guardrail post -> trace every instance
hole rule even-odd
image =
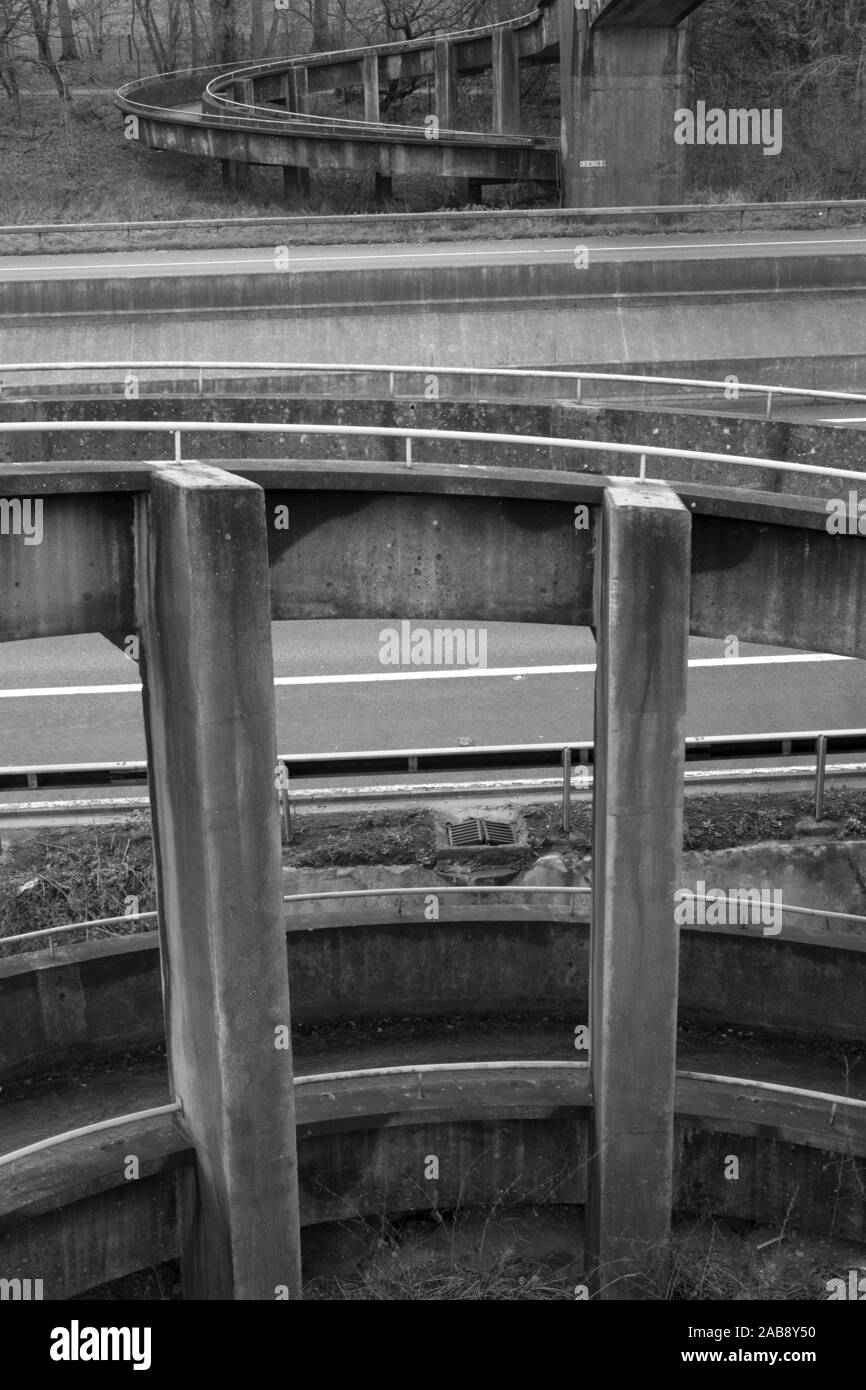
[[[823,819],[823,804],[827,748],[827,735],[820,735],[816,741],[815,801],[814,806],[814,818],[817,822]]]
[[[288,786],[289,770],[286,762],[282,762],[278,765],[283,769],[285,775],[280,780],[280,800],[282,815],[282,819],[285,829],[284,841],[291,843],[293,836],[291,809]]]
[[[592,1295],[610,1300],[660,1296],[642,1287],[640,1274],[668,1245],[672,1204],[678,950],[678,931],[674,918],[674,892],[681,884],[687,654],[690,581],[690,515],[674,493],[662,486],[632,482],[605,490],[595,580],[597,654],[593,812],[593,881],[590,950],[590,1063],[593,1098],[587,1184],[587,1264]]]
[[[298,1193],[289,1001],[282,894],[279,820],[274,795],[276,742],[265,504],[261,487],[216,469],[193,463],[154,470],[150,492],[137,500],[136,539],[140,657],[155,851],[166,1026],[172,1093],[182,1103],[185,1128],[195,1148],[196,1166],[182,1178],[180,1192],[182,1269],[185,1297],[202,1300],[267,1300],[300,1297]]]
[[[570,806],[571,784],[571,748],[564,748],[562,754],[563,783],[562,794],[562,829],[567,836],[570,832]]]

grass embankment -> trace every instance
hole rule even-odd
[[[122,114],[107,93],[77,96],[64,113],[56,97],[38,93],[23,96],[19,121],[10,105],[0,106],[0,225],[156,221],[192,219],[330,216],[346,217],[380,212],[370,176],[340,171],[313,173],[310,197],[290,204],[284,198],[281,168],[250,167],[243,189],[224,189],[219,161],[155,151],[124,138]],[[420,227],[379,220],[353,224],[297,226],[280,232],[281,238],[309,244],[346,244],[604,234],[623,235],[660,228],[645,219],[580,226],[573,213],[540,221],[475,219]],[[0,255],[47,253],[274,246],[274,229],[241,226],[160,231],[100,232],[3,235]],[[726,203],[761,197],[760,187],[708,192],[696,184],[686,201],[717,203],[720,209],[703,218],[669,219],[664,232],[735,232],[743,229],[739,213],[725,211]],[[396,178],[390,211],[437,213],[461,209],[456,192],[438,178]],[[464,210],[556,208],[557,196],[534,185],[488,186],[482,204]],[[764,210],[748,215],[746,230],[822,227],[821,215],[809,212]],[[427,107],[417,100],[399,118],[422,124]],[[859,224],[863,213],[834,213],[834,226]],[[550,101],[544,102],[537,126],[548,129]],[[480,129],[481,118],[467,112],[466,121]]]
[[[9,847],[0,857],[0,944],[3,937],[79,921],[89,921],[124,914],[136,898],[141,913],[156,908],[155,886],[149,818],[141,814],[124,823],[73,831],[51,830]],[[423,809],[394,812],[296,816],[294,841],[284,849],[285,863],[307,868],[386,864],[417,864],[433,868],[436,862],[436,840],[432,813]],[[792,841],[797,821],[812,814],[809,794],[770,793],[754,795],[688,797],[685,802],[684,849],[715,850],[773,840]],[[530,809],[526,814],[531,856],[565,848],[588,854],[591,848],[591,803],[583,801],[572,805],[572,832],[566,840],[559,829],[559,807],[550,804]],[[858,839],[866,836],[866,792],[830,789],[825,796],[825,816],[837,824],[838,839]],[[91,931],[91,936],[127,934],[152,928],[152,922],[132,922]],[[64,946],[87,939],[83,931],[63,936]],[[0,949],[0,954],[16,953],[26,948],[24,944]]]

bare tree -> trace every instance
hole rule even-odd
[[[36,42],[41,63],[49,73],[61,101],[65,106],[69,99],[68,91],[65,81],[52,51],[50,35],[51,13],[51,0],[47,0],[44,11],[39,0],[28,0],[27,6],[32,32]]]
[[[69,0],[57,0],[57,10],[61,41],[61,60],[77,60],[79,56],[69,4]]]
[[[239,55],[239,45],[236,0],[210,0],[210,10],[213,56],[216,63],[232,63]]]
[[[149,48],[159,71],[170,71],[176,68],[178,61],[178,52],[182,31],[181,0],[168,0],[164,27],[161,31],[158,19],[154,11],[153,0],[133,0],[135,13],[141,21]]]

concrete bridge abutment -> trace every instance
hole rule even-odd
[[[562,158],[562,194],[565,207],[652,206],[683,203],[685,186],[685,148],[674,141],[674,111],[688,103],[688,66],[689,32],[687,27],[592,27],[586,13],[563,4],[561,8]]]

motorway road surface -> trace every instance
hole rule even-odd
[[[588,629],[487,623],[487,670],[463,668],[471,673],[381,665],[379,658],[384,621],[274,623],[278,748],[284,754],[457,746],[463,739],[475,746],[591,739],[593,716],[594,642]],[[98,635],[15,642],[0,646],[0,767],[144,758],[145,751],[137,666]],[[722,641],[692,638],[690,660],[705,663],[690,669],[688,734],[711,735],[866,727],[866,663],[740,644],[739,660],[726,657]],[[432,625],[413,622],[412,631]]]
[[[659,235],[520,239],[442,243],[290,247],[286,271],[295,272],[412,266],[574,263],[576,244],[588,247],[590,264],[595,260],[616,262],[653,260],[740,259],[767,257],[866,254],[866,233],[854,228],[823,232],[685,233],[667,236]],[[170,276],[272,273],[276,270],[274,250],[262,247],[246,249],[144,250],[116,253],[64,253],[56,255],[0,255],[0,280],[103,278],[140,278],[156,274]],[[277,224],[274,231],[275,248],[288,233]]]

